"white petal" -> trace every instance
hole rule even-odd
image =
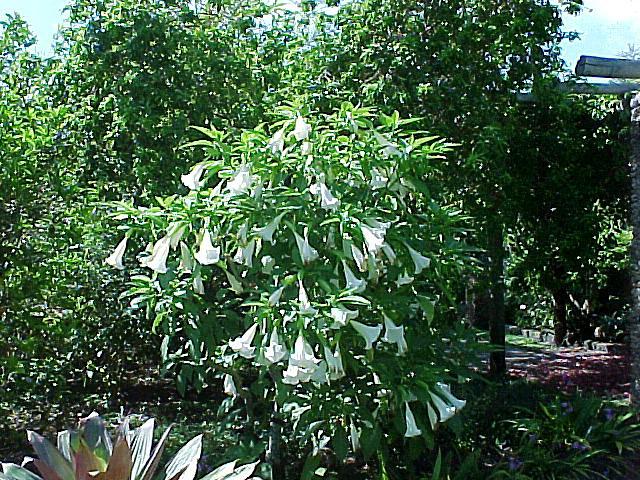
[[[356,246],[352,244],[351,247],[351,252],[354,260],[359,270],[362,272],[366,271],[367,267],[367,266],[363,252]]]
[[[239,168],[231,179],[227,183],[227,188],[228,192],[232,195],[238,195],[247,193],[249,190],[253,181],[253,179],[250,173],[250,164],[244,164]]]
[[[197,190],[205,183],[200,179],[205,170],[205,164],[199,164],[192,168],[189,174],[181,175],[181,180],[183,184],[191,190]]]
[[[306,122],[304,118],[299,116],[296,120],[295,127],[293,133],[294,137],[299,141],[302,140],[307,139],[311,131],[311,126]]]
[[[171,238],[167,235],[156,242],[153,248],[151,256],[146,257],[140,260],[140,262],[143,267],[147,267],[159,273],[166,273],[167,271],[166,261],[169,253]]]
[[[128,238],[125,236],[122,241],[118,244],[111,255],[105,259],[105,263],[117,269],[122,270],[124,269],[124,265],[122,264],[123,256],[125,252]]]
[[[183,270],[188,273],[192,271],[195,267],[194,263],[193,258],[189,249],[184,242],[180,242],[181,258],[181,262],[179,268]]]
[[[317,250],[310,246],[307,236],[307,231],[305,228],[305,237],[303,238],[298,234],[294,230],[294,235],[299,252],[303,263],[309,263],[315,260],[319,257]]]
[[[269,297],[268,301],[269,305],[274,306],[278,305],[280,301],[280,299],[285,287],[283,286],[274,291]]]
[[[195,254],[195,258],[200,264],[205,265],[210,265],[220,261],[221,247],[215,247],[212,245],[211,238],[209,231],[205,230],[199,247],[199,251]]]
[[[419,436],[422,434],[421,430],[417,426],[414,415],[409,406],[408,402],[405,402],[405,414],[406,428],[405,437],[409,438]]]
[[[251,346],[258,328],[258,324],[254,323],[242,336],[229,341],[229,347],[234,351],[244,357],[249,359],[254,357],[255,353],[255,347]]]
[[[356,293],[362,293],[366,288],[367,283],[365,280],[357,278],[353,272],[343,260],[343,266],[347,290],[352,290]]]
[[[375,255],[382,247],[384,243],[386,231],[387,230],[374,228],[364,224],[361,224],[361,229],[367,250],[371,253]]]
[[[382,340],[389,343],[396,343],[398,347],[398,352],[403,355],[407,350],[407,344],[404,335],[404,326],[397,326],[388,316],[384,315],[385,333]]]
[[[298,293],[299,310],[300,314],[305,315],[316,316],[317,310],[311,306],[308,296],[303,284],[302,280],[299,280],[299,295]]]
[[[193,283],[194,291],[199,294],[204,295],[205,291],[200,271],[198,271],[198,272],[193,278]]]
[[[261,240],[267,241],[273,244],[273,236],[286,212],[284,212],[275,217],[269,224],[262,228],[257,229],[256,233],[263,239]]]
[[[337,307],[332,307],[330,315],[334,322],[331,326],[331,328],[341,328],[347,325],[348,322],[358,317],[359,312],[350,310],[340,305]]]
[[[227,373],[224,377],[224,382],[223,380],[224,388],[224,393],[230,396],[235,397],[238,395],[237,389],[235,385],[235,383],[232,376],[228,374]]]
[[[269,141],[267,147],[274,154],[278,153],[282,153],[284,149],[284,127],[275,133]]]
[[[233,259],[236,263],[242,264],[250,268],[251,268],[253,264],[252,262],[254,254],[255,246],[255,239],[250,240],[245,247],[238,247],[236,254]]]
[[[273,330],[268,347],[266,347],[264,355],[266,360],[271,363],[276,363],[281,361],[287,356],[288,352],[284,344],[281,344],[277,333],[277,330]]]
[[[406,272],[404,274],[399,276],[395,283],[399,287],[410,284],[414,281],[414,277],[409,276]]]
[[[431,392],[429,392],[431,398],[433,403],[437,410],[439,415],[439,421],[443,423],[455,415],[455,407],[447,405],[440,397]]]
[[[415,267],[415,274],[420,274],[424,268],[428,268],[430,264],[430,259],[424,256],[408,245],[406,245],[411,257]]]
[[[365,349],[368,350],[373,348],[373,344],[378,338],[382,330],[382,325],[373,326],[369,326],[353,320],[350,323],[353,327],[365,340],[366,344]]]
[[[271,274],[275,265],[275,260],[272,256],[267,255],[261,258],[261,264],[263,265],[262,269],[262,273],[269,275]]]
[[[459,399],[452,394],[449,385],[440,382],[436,384],[436,385],[442,395],[448,401],[450,405],[454,406],[458,410],[463,408],[466,404],[466,400]]]
[[[307,369],[314,369],[320,361],[314,355],[313,348],[309,344],[301,333],[296,340],[293,353],[290,356],[290,364],[299,367]]]
[[[387,257],[389,261],[391,264],[395,263],[397,257],[395,252],[389,244],[385,242],[382,246],[382,249],[384,253]]]

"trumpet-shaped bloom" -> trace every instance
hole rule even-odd
[[[215,247],[212,245],[211,238],[209,231],[205,230],[199,247],[199,251],[195,255],[196,260],[203,265],[210,265],[220,261],[221,247]]]
[[[232,274],[229,271],[225,270],[225,273],[230,284],[231,290],[237,294],[241,294],[244,290],[242,285],[240,281]]]
[[[399,287],[410,284],[414,281],[414,277],[409,276],[405,270],[405,273],[399,276],[395,283]]]
[[[292,385],[296,385],[310,381],[314,369],[307,369],[293,365],[290,360],[287,369],[283,373],[283,378],[282,382],[286,384]]]
[[[122,270],[125,268],[122,262],[124,253],[125,253],[128,238],[125,236],[122,241],[118,244],[111,255],[105,259],[105,263],[117,269]]]
[[[179,267],[181,269],[188,273],[192,271],[195,266],[193,258],[189,249],[184,242],[180,242],[181,257],[181,261]]]
[[[432,403],[427,403],[427,409],[429,421],[432,429],[435,429],[435,427],[438,422],[438,417],[436,413],[431,404]]]
[[[275,133],[268,142],[267,147],[273,154],[282,153],[284,150],[284,127]]]
[[[227,189],[230,195],[239,195],[247,193],[251,187],[253,179],[250,173],[250,164],[244,164],[239,168],[231,179],[227,183]]]
[[[304,233],[304,238],[302,237],[294,231],[295,240],[303,263],[309,263],[315,260],[319,257],[317,250],[310,245],[308,239],[308,230],[309,229],[305,228]]]
[[[262,269],[262,273],[269,275],[271,274],[275,265],[275,259],[272,257],[268,255],[265,256],[261,258]]]
[[[279,362],[287,356],[288,352],[284,344],[280,343],[279,336],[278,338],[277,330],[274,329],[271,335],[269,345],[265,349],[264,356],[267,361],[271,363],[275,363]]]
[[[382,153],[385,158],[392,156],[401,156],[402,152],[398,148],[397,146],[390,142],[387,138],[375,131],[372,132],[374,136],[382,148]]]
[[[313,316],[316,315],[317,311],[316,309],[312,307],[302,281],[301,279],[299,282],[299,295],[298,293],[299,310],[300,314]]]
[[[340,199],[335,198],[324,182],[320,182],[315,184],[311,185],[310,189],[311,193],[320,197],[321,203],[321,207],[326,210],[337,210],[340,205]]]
[[[189,174],[181,175],[181,180],[183,184],[191,190],[196,190],[202,187],[205,181],[201,181],[202,174],[203,174],[206,168],[204,164],[199,164],[192,168]]]
[[[414,415],[409,406],[409,402],[405,402],[405,413],[406,431],[404,436],[408,438],[413,437],[420,436],[422,433],[418,427],[416,423]]]
[[[312,149],[312,143],[307,141],[304,141],[301,147],[301,154],[304,155],[308,155],[311,153]]]
[[[255,347],[251,346],[258,328],[258,324],[254,323],[243,335],[234,339],[229,341],[229,346],[232,350],[240,355],[245,358],[252,359],[255,355]]]
[[[349,290],[353,290],[355,293],[359,293],[363,292],[366,288],[367,283],[366,280],[357,278],[353,272],[343,260],[343,265],[346,284],[346,288]]]
[[[171,239],[169,235],[166,235],[154,244],[151,255],[140,260],[141,265],[159,273],[166,273],[167,271],[166,261],[169,253]]]
[[[198,270],[196,274],[194,275],[193,280],[193,287],[195,292],[201,295],[205,293],[204,285],[200,271]]]
[[[429,392],[433,404],[438,412],[439,416],[439,420],[442,424],[454,416],[456,411],[454,406],[447,405],[443,400],[443,399],[431,392]]]
[[[170,245],[172,249],[176,248],[187,229],[187,226],[183,223],[179,222],[175,222],[169,225],[167,234],[170,236]]]
[[[233,259],[236,263],[244,265],[251,268],[253,264],[253,259],[256,243],[254,238],[243,247],[239,247]]]
[[[331,308],[330,315],[334,321],[331,327],[334,328],[341,328],[347,325],[348,322],[358,317],[360,312],[350,310],[340,305],[339,306]]]
[[[355,262],[359,270],[362,272],[366,271],[367,267],[367,266],[363,252],[356,246],[352,244],[351,247],[351,253]]]
[[[235,397],[238,395],[237,389],[234,381],[232,376],[228,374],[227,373],[224,377],[223,383],[224,387],[224,393],[230,396]]]
[[[369,326],[353,320],[350,323],[353,327],[364,339],[366,343],[365,349],[369,350],[373,348],[373,344],[378,338],[382,330],[382,325],[373,326]]]
[[[313,349],[309,343],[306,340],[302,334],[299,334],[294,346],[294,350],[290,357],[290,364],[299,367],[309,369],[314,369],[320,361],[314,355]]]
[[[321,360],[318,364],[312,371],[310,378],[310,380],[316,383],[320,384],[324,384],[328,383],[327,364],[325,360]]]
[[[439,392],[448,402],[451,405],[457,410],[462,409],[466,404],[466,400],[459,399],[452,394],[449,385],[439,382],[436,385],[439,390]]]
[[[262,240],[270,242],[272,244],[274,243],[273,236],[286,212],[284,212],[275,217],[271,222],[264,227],[257,229],[256,233],[259,235]]]
[[[285,287],[283,286],[274,291],[269,297],[268,301],[269,305],[274,306],[278,305],[280,301],[280,299]]]
[[[372,228],[367,225],[362,224],[361,229],[367,250],[371,253],[375,255],[382,247],[384,243],[384,234],[385,232]]]
[[[341,356],[339,344],[335,348],[335,353],[332,353],[329,347],[324,346],[325,359],[328,367],[330,380],[336,380],[346,376]]]
[[[414,249],[407,245],[406,245],[411,257],[415,267],[415,274],[420,274],[424,269],[429,267],[431,260],[418,252]]]
[[[384,253],[388,259],[391,264],[395,263],[397,256],[395,252],[389,244],[385,242],[382,246],[382,249]]]
[[[295,127],[292,133],[296,139],[298,141],[307,139],[311,131],[311,126],[307,123],[303,117],[298,116],[295,123]]]
[[[398,350],[398,354],[403,354],[407,351],[408,347],[404,335],[404,326],[398,326],[388,317],[385,314],[384,317],[385,333],[382,340],[389,343],[396,343]]]

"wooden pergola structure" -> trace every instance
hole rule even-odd
[[[630,144],[631,149],[630,158],[631,203],[630,215],[633,237],[630,253],[630,269],[632,300],[631,309],[628,320],[631,369],[631,400],[636,406],[640,406],[640,83],[582,83],[568,82],[557,85],[560,90],[571,93],[590,94],[615,94],[634,93],[630,106],[631,113]],[[640,61],[592,56],[581,56],[574,72],[579,76],[618,79],[640,79]],[[535,102],[535,97],[532,93],[518,94],[518,100],[525,102]]]

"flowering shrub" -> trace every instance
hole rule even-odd
[[[464,263],[462,216],[453,208],[437,206],[430,196],[428,178],[451,145],[421,132],[403,132],[409,120],[381,115],[376,126],[372,111],[347,104],[331,115],[301,116],[294,107],[279,110],[283,118],[269,127],[270,135],[262,127],[233,134],[198,127],[208,138],[188,145],[205,147],[209,158],[181,176],[188,193],[158,200],[159,206],[137,207],[122,201],[114,214],[128,231],[106,263],[123,269],[128,237],[154,238],[138,258],[146,274],[132,276],[132,307],[146,305],[165,335],[163,351],[168,367],[180,363],[179,385],[203,385],[210,370],[223,372],[225,392],[234,398],[241,397],[249,409],[258,401],[272,402],[279,414],[294,419],[297,430],[321,447],[329,437],[338,456],[361,445],[369,454],[377,449],[385,431],[393,437],[422,437],[427,440],[438,423],[445,422],[466,404],[451,393],[442,351],[432,347],[447,326],[435,313],[445,309],[441,287]]]

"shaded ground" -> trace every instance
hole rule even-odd
[[[578,390],[589,391],[601,395],[628,399],[630,390],[629,375],[630,375],[628,354],[617,354],[589,351],[579,348],[539,349],[529,349],[521,347],[507,347],[507,365],[510,376],[536,381],[543,384],[556,387],[568,393]]]

